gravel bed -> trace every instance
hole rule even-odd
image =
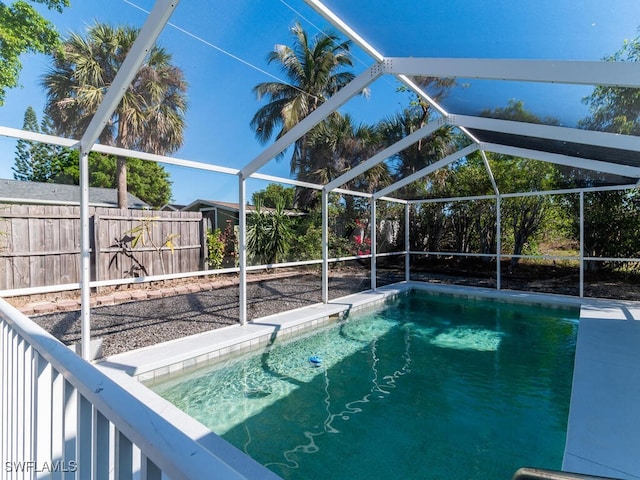
[[[103,338],[103,355],[107,356],[239,323],[239,289],[238,284],[201,292],[94,308],[91,312],[92,338]],[[321,281],[319,275],[307,274],[255,281],[247,284],[247,315],[249,320],[321,302]],[[81,337],[80,312],[75,311],[34,317],[34,321],[65,344],[79,343]],[[369,279],[364,276],[352,275],[329,278],[329,294],[332,299],[369,289]]]

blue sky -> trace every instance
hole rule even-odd
[[[561,59],[568,60],[597,60],[618,50],[626,39],[636,38],[640,18],[640,3],[635,0],[586,1],[564,0],[491,0],[392,0],[327,0],[326,4],[351,24],[356,30],[385,56]],[[256,141],[248,123],[260,105],[250,90],[259,82],[274,80],[268,74],[283,78],[278,70],[266,64],[265,57],[276,43],[292,43],[288,29],[297,19],[310,33],[326,27],[326,23],[301,0],[237,0],[230,2],[199,0],[183,0],[170,21],[176,26],[166,28],[158,42],[173,55],[173,62],[183,69],[190,86],[185,144],[175,157],[237,168],[246,165],[266,147]],[[504,107],[511,98],[523,99],[526,107],[541,116],[554,116],[569,126],[588,113],[579,100],[592,89],[552,85],[529,85],[461,80],[467,87],[456,90],[444,103],[451,113],[478,113],[482,108]],[[141,26],[153,4],[152,0],[72,0],[72,5],[62,15],[46,12],[62,33],[82,30],[95,21]],[[28,55],[23,58],[22,88],[10,91],[0,112],[0,125],[21,128],[25,109],[31,104],[41,118],[45,95],[39,86],[39,78],[47,70],[49,59],[44,56]],[[189,203],[198,198],[237,202],[237,181],[235,177],[205,173],[169,166],[175,203]],[[396,92],[397,81],[390,77],[384,77],[372,85],[370,99],[356,98],[342,108],[362,123],[374,123],[401,110],[408,103],[409,95]],[[15,142],[0,138],[0,178],[11,178],[15,154]],[[260,172],[281,176],[289,176],[288,158],[269,162]],[[366,54],[355,48],[355,73],[361,71],[373,63]],[[248,185],[249,194],[266,186],[264,182],[251,180]]]

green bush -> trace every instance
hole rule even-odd
[[[268,211],[263,209],[260,201],[255,204],[256,210],[248,217],[247,240],[247,249],[252,259],[261,264],[274,264],[283,261],[289,250],[291,245],[293,233],[290,219],[284,210],[284,201],[279,201],[274,210]]]
[[[208,266],[214,269],[218,269],[222,268],[225,255],[225,243],[222,231],[219,229],[211,230],[210,228],[207,232],[207,262]]]

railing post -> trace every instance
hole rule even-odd
[[[118,479],[128,479],[132,478],[133,464],[133,446],[131,441],[124,435],[121,432],[117,431],[115,435],[115,439],[116,443],[115,447],[116,453],[116,460],[115,471]]]
[[[63,458],[64,464],[69,470],[65,475],[65,478],[74,479],[76,474],[74,465],[77,465],[77,451],[78,445],[77,438],[78,426],[77,428],[78,412],[78,393],[75,387],[65,379],[64,386],[64,454]]]
[[[90,323],[90,304],[91,258],[89,204],[89,170],[88,163],[89,151],[80,150],[80,189],[81,193],[80,204],[80,218],[81,234],[80,243],[81,251],[80,255],[81,267],[80,277],[81,281],[81,356],[86,360],[91,360],[90,355],[91,326]]]
[[[328,293],[328,253],[329,255],[328,246],[328,197],[329,193],[324,188],[322,191],[322,262],[322,299],[323,303],[327,304],[329,300]]]
[[[584,191],[580,191],[579,201],[580,205],[580,243],[579,258],[580,256],[579,265],[579,293],[580,299],[584,297],[584,273],[585,268],[584,253]]]
[[[371,209],[371,225],[370,229],[371,243],[370,253],[371,253],[371,265],[370,269],[371,281],[371,290],[375,291],[377,288],[377,260],[376,256],[377,252],[376,243],[377,231],[376,206],[376,199],[372,196],[370,201]]]
[[[150,459],[143,455],[142,462],[142,468],[141,477],[147,480],[162,480],[162,472]]]
[[[501,198],[499,194],[496,197],[496,276],[497,274],[496,283],[496,289],[501,291]]]
[[[58,371],[54,369],[52,373],[52,381],[51,416],[51,452],[50,461],[55,462],[61,462],[64,457],[64,388],[65,379],[62,374]]]
[[[94,411],[93,438],[92,442],[94,446],[93,456],[94,480],[109,480],[110,455],[108,453],[110,450],[110,427],[109,422],[100,411]]]
[[[247,280],[246,267],[247,256],[246,245],[246,181],[240,173],[239,176],[239,225],[239,287],[239,318],[241,325],[245,325],[247,320],[247,300],[246,281]]]
[[[92,478],[92,427],[93,407],[89,401],[82,395],[78,393],[77,412],[77,478]]]
[[[405,237],[404,241],[406,254],[405,255],[405,281],[409,282],[411,277],[410,274],[410,204],[407,202],[405,205]]]
[[[35,406],[36,410],[35,419],[35,423],[33,431],[36,435],[35,442],[35,460],[37,465],[41,465],[52,460],[52,417],[51,413],[52,405],[52,366],[45,358],[38,354],[37,361],[35,384]]]

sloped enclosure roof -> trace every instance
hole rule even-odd
[[[578,4],[572,0],[509,2],[464,1],[432,2],[423,1],[373,2],[362,0],[312,0],[249,2],[186,2],[141,0],[124,2],[120,9],[132,9],[136,14],[121,17],[121,23],[139,23],[141,35],[83,137],[64,142],[122,155],[123,151],[94,144],[150,45],[157,41],[171,52],[189,82],[190,107],[184,147],[171,158],[127,152],[131,155],[175,165],[174,184],[198,182],[183,174],[182,166],[266,181],[286,180],[295,185],[279,157],[300,137],[334,110],[357,114],[358,121],[376,122],[397,113],[408,100],[396,92],[399,87],[430,102],[434,115],[423,136],[446,124],[465,134],[475,149],[546,161],[606,173],[612,183],[633,184],[640,179],[640,137],[590,131],[577,126],[590,113],[584,100],[598,86],[640,89],[640,62],[603,61],[623,46],[631,22],[640,22],[640,7],[635,0],[614,0],[605,5],[594,1]],[[283,74],[265,60],[266,54],[278,44],[290,42],[289,28],[297,20],[313,35],[330,29],[353,41],[355,79],[278,140],[260,146],[248,123],[260,105],[251,91],[257,83],[282,78]],[[421,138],[419,133],[361,163],[357,169],[325,185],[303,185],[332,191]],[[505,107],[516,99],[548,125],[487,118],[487,111]],[[457,86],[437,101],[419,87],[418,77],[455,78]],[[197,198],[221,198],[210,190],[218,186],[209,181],[207,193],[192,191],[192,198],[174,198],[185,205]],[[100,22],[105,9],[117,19],[119,6],[90,1]],[[14,130],[2,129],[3,135],[18,136]],[[393,196],[393,188],[386,187],[384,193]],[[359,94],[370,90],[369,100]]]

